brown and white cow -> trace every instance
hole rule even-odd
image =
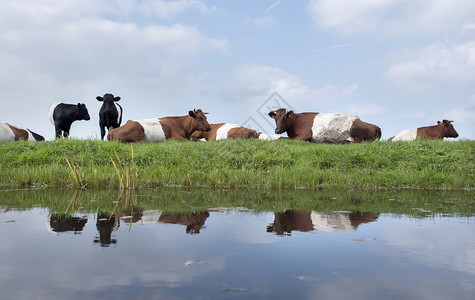
[[[240,125],[227,123],[220,123],[216,124],[211,124],[211,131],[205,132],[207,131],[195,131],[192,135],[192,140],[198,140],[202,138],[208,141],[211,140],[219,140],[233,138],[233,139],[238,138],[257,138],[258,134],[255,130],[244,127]]]
[[[454,121],[444,120],[442,122],[438,121],[436,125],[432,126],[422,127],[414,129],[405,130],[390,138],[388,141],[411,141],[417,139],[415,138],[429,139],[433,140],[438,139],[442,139],[445,137],[457,138],[458,134],[451,123]]]
[[[199,109],[197,110],[189,111],[189,115],[174,117],[168,117],[137,120],[128,120],[127,123],[120,127],[110,130],[107,136],[108,140],[116,140],[122,142],[160,142],[167,139],[184,140],[190,140],[192,134],[197,130],[204,131],[210,131],[211,128],[203,111]]]
[[[361,121],[358,116],[346,113],[314,113],[310,112],[300,113],[294,113],[294,111],[281,108],[273,111],[269,112],[269,116],[275,119],[276,123],[275,133],[280,134],[287,132],[289,139],[303,140],[320,143],[340,143],[355,142],[372,141],[381,137],[381,129],[375,125]]]
[[[368,212],[350,211],[346,212],[336,211],[327,211],[323,212],[298,210],[287,210],[283,212],[274,213],[274,222],[269,224],[267,227],[267,232],[274,232],[279,235],[290,235],[292,231],[300,231],[304,232],[311,231],[327,231],[331,232],[356,231],[359,225],[372,222],[378,220],[378,215]]]
[[[44,137],[36,133],[35,133],[28,129],[24,129],[11,125],[7,123],[1,123],[0,121],[0,141],[16,141],[20,140],[31,141],[45,141]]]
[[[135,223],[139,222],[143,224],[148,223],[152,223],[157,222],[171,224],[180,224],[186,226],[186,233],[193,234],[198,234],[203,227],[206,220],[210,215],[208,211],[194,212],[190,214],[181,213],[165,212],[158,210],[143,210],[133,209],[132,212],[128,210],[118,213],[122,216],[120,218],[122,222],[127,223]]]

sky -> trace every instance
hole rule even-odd
[[[296,112],[344,112],[356,114],[364,121],[380,126],[385,139],[403,130],[434,125],[441,119],[453,120],[460,139],[475,139],[475,0],[371,0],[251,1],[149,0],[18,0],[12,1],[0,0],[0,121],[36,131],[48,140],[54,139],[54,128],[48,117],[49,108],[55,102],[87,104],[91,120],[72,123],[71,136],[86,139],[101,139],[98,114],[101,104],[95,98],[109,92],[122,98],[119,103],[124,109],[123,120],[185,115],[194,108],[207,111],[209,123],[238,123],[268,133],[273,133],[276,124],[266,114],[277,107],[291,108]]]

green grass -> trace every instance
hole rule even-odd
[[[169,141],[154,144],[150,143],[126,144],[99,141],[67,139],[41,143],[23,142],[0,142],[0,185],[6,187],[28,187],[37,186],[78,187],[79,183],[87,188],[98,187],[128,188],[170,186],[246,187],[311,188],[407,188],[430,189],[473,189],[475,185],[475,141],[466,140],[453,142],[441,141],[386,142],[340,145],[317,144],[288,140],[265,141],[255,140],[227,140],[207,142],[185,142]],[[127,177],[130,183],[126,187]]]
[[[191,213],[208,210],[221,210],[241,208],[249,209],[257,213],[265,211],[280,212],[290,210],[323,211],[351,211],[370,212],[378,214],[387,213],[398,215],[409,215],[415,217],[426,217],[439,214],[446,214],[463,217],[471,217],[475,212],[475,191],[455,190],[397,190],[383,189],[379,190],[369,189],[356,190],[344,189],[292,189],[246,188],[233,189],[225,188],[163,188],[157,188],[128,191],[113,189],[68,189],[58,188],[40,189],[0,190],[0,208],[12,208],[16,210],[28,210],[40,207],[46,208],[52,213],[64,214],[105,212],[109,213],[146,210],[160,210],[167,212]]]

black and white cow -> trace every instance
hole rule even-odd
[[[99,96],[96,97],[97,100],[103,103],[99,112],[99,124],[101,132],[101,139],[104,139],[105,133],[105,129],[106,127],[109,131],[114,128],[118,128],[122,121],[122,108],[117,102],[122,98],[118,97],[115,97],[111,94],[105,94],[103,97]]]
[[[78,103],[77,105],[73,104],[68,104],[57,102],[52,105],[49,112],[49,116],[50,120],[55,127],[56,138],[62,137],[60,136],[68,137],[71,125],[74,121],[83,120],[91,120],[89,114],[85,104]]]

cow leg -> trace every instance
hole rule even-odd
[[[66,125],[63,129],[63,137],[66,138],[69,136],[69,133],[71,125],[67,126]]]
[[[104,140],[105,132],[105,127],[102,125],[100,125],[101,135],[101,140]]]
[[[56,138],[58,138],[62,137],[62,130],[58,127],[60,126],[55,125],[55,130]]]

